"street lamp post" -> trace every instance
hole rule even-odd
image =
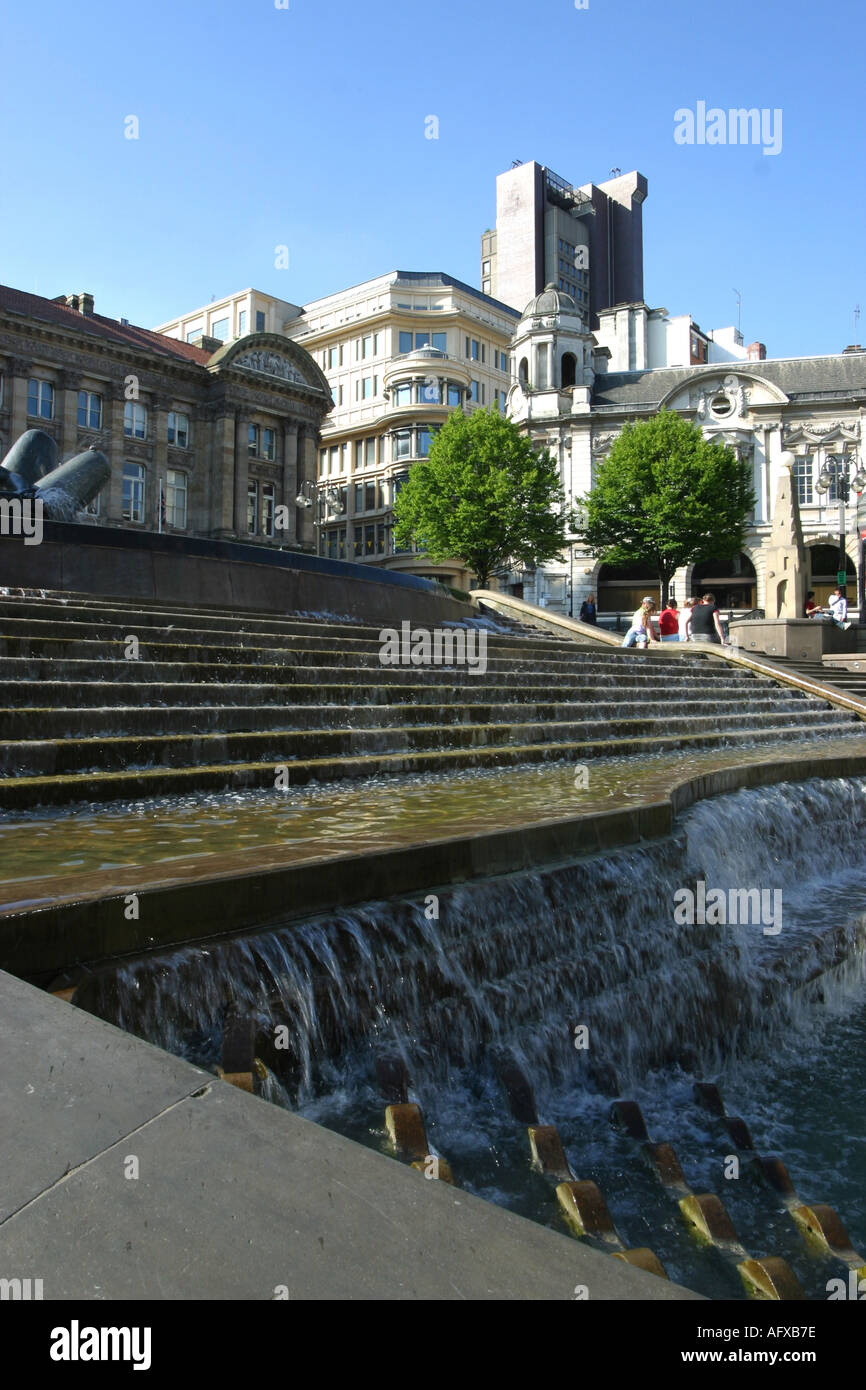
[[[826,455],[824,464],[815,485],[816,491],[823,496],[829,492],[834,483],[839,507],[839,558],[837,580],[844,594],[847,598],[846,506],[850,498],[851,489],[860,492],[866,485],[866,474],[861,463],[857,463],[856,470],[851,474],[852,458],[849,454],[836,455]]]
[[[300,491],[295,500],[298,507],[305,509],[315,507],[314,522],[317,532],[323,522],[344,515],[345,509],[337,489],[330,484],[305,479],[301,485]],[[318,533],[316,548],[318,552]]]

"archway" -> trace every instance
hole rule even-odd
[[[747,555],[741,553],[732,557],[708,560],[694,566],[691,577],[691,594],[699,597],[706,592],[713,592],[719,608],[749,610],[756,606],[757,582],[755,567]]]
[[[819,606],[825,606],[830,595],[837,585],[837,571],[839,567],[839,546],[822,542],[807,545],[809,566],[806,588],[814,591],[816,601]],[[856,568],[851,558],[846,553],[846,572],[849,603],[854,602],[857,591],[857,583]]]
[[[649,564],[636,563],[617,567],[603,563],[598,570],[597,589],[598,613],[632,612],[639,606],[643,597],[651,595],[660,603],[660,585],[657,573]]]
[[[562,355],[561,364],[561,384],[563,388],[575,386],[576,382],[576,359],[575,354],[568,352]]]
[[[520,359],[518,374],[521,386],[526,387],[528,380],[528,361],[526,357]]]

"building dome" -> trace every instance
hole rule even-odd
[[[521,321],[535,318],[557,316],[564,314],[579,316],[579,311],[574,299],[551,282],[547,284],[542,292],[529,302],[523,313]]]

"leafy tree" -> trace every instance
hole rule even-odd
[[[637,562],[653,565],[659,576],[663,604],[667,602],[670,579],[680,566],[714,558],[725,559],[738,553],[744,545],[746,519],[756,501],[751,489],[751,468],[728,447],[705,439],[700,428],[671,411],[663,411],[650,420],[626,426],[614,442],[607,459],[598,468],[593,489],[584,500],[585,520],[577,529],[590,548],[613,566]]]
[[[395,499],[395,541],[402,547],[416,542],[434,562],[457,557],[474,573],[480,586],[485,588],[494,569],[509,561],[537,565],[562,553],[573,518],[567,509],[556,464],[547,451],[535,452],[526,436],[511,422],[492,409],[467,414],[455,409],[432,441],[428,458],[412,464],[407,481]]]

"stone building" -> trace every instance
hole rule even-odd
[[[589,331],[573,298],[551,285],[527,305],[512,343],[513,378],[507,410],[537,445],[546,445],[558,463],[568,501],[575,503],[590,491],[596,470],[625,424],[648,418],[666,407],[699,424],[707,437],[729,444],[750,465],[756,502],[741,555],[679,570],[671,590],[677,598],[712,589],[723,607],[744,611],[766,607],[766,558],[772,525],[772,509],[785,451],[795,454],[794,474],[809,564],[807,584],[823,602],[836,582],[839,540],[839,509],[835,485],[823,494],[815,487],[824,462],[862,457],[866,411],[866,353],[859,349],[816,358],[766,359],[761,343],[745,350],[747,357],[671,367],[628,369],[631,335],[608,337],[604,347]],[[575,537],[562,559],[531,572],[503,575],[502,584],[532,602],[575,616],[585,595],[596,592],[601,612],[633,610],[644,593],[658,592],[658,581],[650,570],[635,566],[616,571],[604,565]],[[846,512],[847,574],[862,604],[866,508],[853,496]]]
[[[92,519],[100,524],[174,532],[187,535],[314,547],[313,516],[294,501],[304,481],[315,481],[321,422],[333,404],[326,378],[307,352],[280,333],[264,331],[225,342],[202,335],[186,342],[94,313],[93,297],[87,293],[49,299],[0,286],[0,455],[28,428],[43,428],[57,441],[59,462],[91,446],[105,453],[111,465],[111,482],[92,507]]]

